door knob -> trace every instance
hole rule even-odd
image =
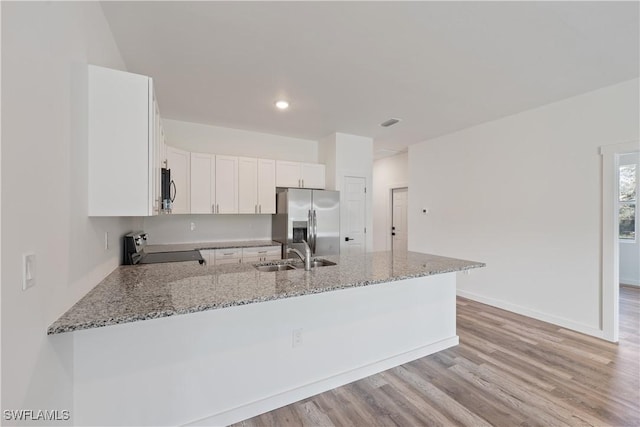
[[[355,240],[353,238],[345,237],[345,241],[347,242],[351,240]]]

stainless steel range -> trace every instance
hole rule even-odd
[[[146,253],[144,250],[147,244],[147,234],[141,231],[126,234],[124,237],[124,265],[160,263],[190,261],[197,261],[201,264],[206,263],[198,250],[152,253]]]

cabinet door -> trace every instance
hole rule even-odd
[[[267,214],[276,214],[276,164],[275,160],[258,159],[258,176],[257,180],[258,192],[258,213]]]
[[[167,159],[168,167],[171,171],[171,177],[172,183],[171,194],[174,198],[172,210],[172,213],[181,214],[190,212],[190,202],[189,198],[190,186],[190,153],[173,147],[167,147]]]
[[[215,184],[216,208],[216,213],[223,214],[229,214],[238,213],[238,157],[216,155],[216,165],[215,170],[216,180]]]
[[[153,196],[152,205],[152,214],[156,215],[160,213],[162,208],[161,179],[161,169],[166,167],[166,146],[163,126],[155,93],[152,86],[149,89],[152,95],[153,111],[152,151],[153,155],[152,161],[153,167],[153,175],[149,178],[153,184],[152,192]]]
[[[215,263],[215,257],[214,250],[201,250],[199,251],[202,257],[205,261],[207,265],[214,265]]]
[[[88,216],[147,216],[152,214],[151,200],[152,182],[150,182],[150,152],[151,146],[150,123],[153,118],[150,114],[150,79],[145,76],[89,65],[87,80],[88,87],[87,110],[88,154]]]
[[[190,212],[198,214],[214,213],[213,206],[215,202],[215,167],[214,156],[210,154],[196,153],[191,153],[190,184],[191,191],[190,198]]]
[[[254,158],[248,158],[240,157],[238,160],[238,212],[242,214],[253,214],[258,213],[258,160]]]
[[[302,182],[304,188],[323,189],[325,188],[325,165],[321,164],[317,164],[303,163],[301,168],[302,170]]]
[[[301,164],[297,162],[283,161],[276,161],[276,187],[301,187]]]

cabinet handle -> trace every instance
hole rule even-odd
[[[216,214],[214,213],[216,213],[215,207],[215,204],[212,204],[212,213]]]
[[[259,213],[261,213],[261,203],[259,206]]]
[[[304,179],[302,179],[302,187],[304,188],[305,187],[304,184]]]
[[[301,187],[301,181],[302,180],[298,179],[298,187]]]
[[[216,204],[216,211],[218,212],[215,212],[219,214],[219,204]]]

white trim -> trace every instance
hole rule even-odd
[[[638,140],[623,143],[601,146],[599,151],[602,156],[602,230],[601,251],[602,255],[601,266],[601,304],[600,308],[602,333],[604,338],[613,342],[618,342],[619,338],[619,251],[617,195],[619,154],[639,151]]]
[[[602,339],[606,339],[602,330],[580,323],[576,322],[560,317],[541,312],[525,307],[500,300],[475,294],[467,291],[457,290],[457,295],[471,300],[509,311],[549,323]]]
[[[239,407],[204,418],[184,425],[189,427],[202,426],[229,425],[287,405],[315,395],[341,386],[366,377],[429,355],[457,345],[460,341],[457,335],[428,345],[423,346],[395,356],[377,361],[321,380],[258,400]]]

